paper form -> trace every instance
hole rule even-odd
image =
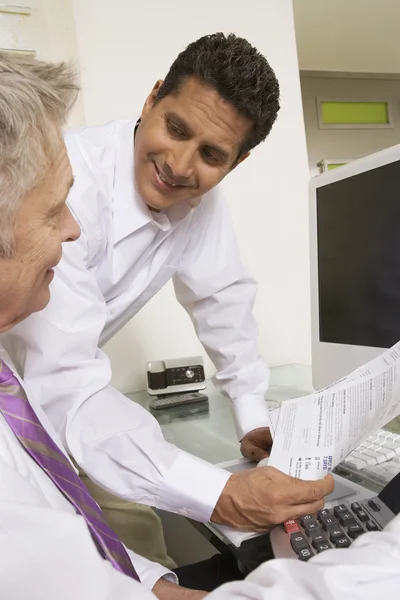
[[[304,479],[320,479],[328,473],[369,436],[400,414],[400,342],[377,358],[332,385],[309,396],[285,401],[281,405],[271,453],[268,464],[292,476]]]

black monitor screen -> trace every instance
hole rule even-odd
[[[320,341],[327,342],[387,348],[400,340],[400,160],[325,186],[317,188],[317,219]]]

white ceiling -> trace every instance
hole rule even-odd
[[[387,73],[400,73],[400,0],[293,0],[300,70]]]

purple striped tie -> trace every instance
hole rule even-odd
[[[40,422],[28,400],[25,393],[18,380],[4,362],[0,358],[0,412],[3,416],[21,444],[34,460],[46,473],[64,495],[72,504],[77,512],[84,517],[91,534],[104,557],[108,559],[117,570],[139,581],[138,576],[123,545],[112,530],[106,523],[101,510],[86,488],[65,456],[47,432]]]

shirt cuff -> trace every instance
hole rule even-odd
[[[261,396],[248,394],[233,400],[233,410],[235,426],[238,438],[240,440],[249,432],[257,428],[264,427],[271,427],[271,422],[268,407],[265,399]]]
[[[173,583],[178,584],[178,579],[175,573],[174,573],[158,563],[153,562],[137,554],[131,550],[125,547],[131,561],[144,587],[151,590],[160,578],[164,578]]]
[[[164,504],[167,497],[171,507],[171,511],[201,522],[208,522],[220,496],[231,474],[225,470],[190,454],[182,451],[175,461],[166,478],[165,485]],[[169,507],[163,507],[166,511]]]

